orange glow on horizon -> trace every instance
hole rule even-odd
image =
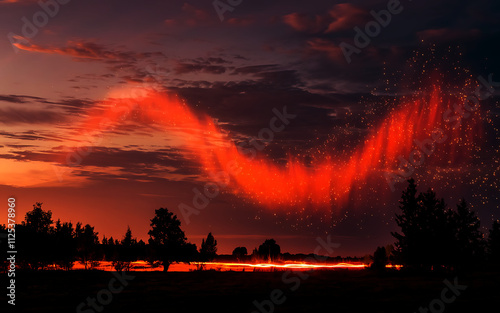
[[[367,265],[359,262],[351,263],[340,262],[340,263],[316,264],[301,262],[267,263],[246,263],[224,262],[193,262],[189,263],[174,263],[169,266],[169,272],[187,272],[196,270],[202,266],[204,270],[233,271],[253,271],[255,270],[270,271],[277,269],[286,270],[284,269],[296,270],[307,270],[322,269],[326,270],[331,269],[362,269],[367,268]],[[147,261],[136,261],[131,263],[131,271],[163,271],[163,266],[151,267]],[[101,261],[96,269],[108,271],[114,271],[111,261]],[[75,270],[82,270],[86,267],[80,262],[76,262],[72,269]],[[398,266],[393,267],[400,268]]]

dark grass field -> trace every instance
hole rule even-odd
[[[275,296],[280,304],[271,308],[268,301],[260,312],[329,312],[419,312],[419,307],[428,307],[432,299],[439,298],[446,285],[442,282],[447,277],[452,283],[455,275],[448,276],[436,274],[422,276],[397,273],[381,275],[365,270],[342,270],[338,271],[319,271],[311,272],[309,277],[300,277],[297,272],[289,272],[285,281],[281,278],[285,272],[219,272],[215,271],[195,272],[131,272],[134,277],[122,291],[112,295],[112,299],[105,299],[110,292],[100,290],[109,290],[109,282],[114,276],[111,272],[91,271],[80,271],[18,272],[16,282],[16,310],[10,306],[8,311],[23,312],[77,312],[77,306],[89,297],[96,298],[99,292],[103,300],[110,303],[93,310],[86,305],[78,312],[232,312],[259,312],[252,302],[270,300],[272,290],[282,290],[283,295]],[[458,283],[468,287],[452,303],[446,304],[444,312],[497,312],[500,307],[500,273],[458,274]],[[113,280],[112,288],[120,289],[121,284]],[[3,293],[2,298],[2,307],[7,301]],[[435,309],[427,312],[442,312]],[[446,294],[449,298],[454,294]]]

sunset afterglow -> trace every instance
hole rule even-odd
[[[0,23],[4,31],[0,41],[0,198],[4,211],[0,228],[0,276],[5,276],[5,301],[13,312],[89,313],[104,312],[240,312],[244,313],[305,312],[447,312],[480,312],[491,310],[498,295],[500,251],[500,1],[359,0],[347,2],[316,0],[303,1],[197,0],[170,1],[68,0],[0,0]]]

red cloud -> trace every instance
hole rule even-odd
[[[75,58],[99,60],[106,61],[135,61],[138,59],[148,57],[154,55],[159,55],[162,53],[142,53],[126,52],[109,49],[101,45],[95,43],[82,41],[69,41],[65,47],[54,47],[46,46],[46,47],[30,43],[26,40],[21,40],[17,38],[18,42],[13,44],[16,47],[22,50],[42,53],[57,54],[75,57]]]
[[[184,3],[181,8],[184,13],[174,18],[165,19],[163,24],[169,27],[176,26],[187,26],[192,27],[207,26],[215,24],[216,20],[208,11],[199,8],[187,3]]]
[[[166,19],[164,22],[165,25],[169,26],[173,26],[177,24],[176,20],[174,19]]]
[[[450,41],[467,38],[479,36],[481,32],[477,29],[473,29],[466,31],[456,29],[446,28],[442,28],[440,29],[430,29],[418,32],[417,35],[420,39],[428,41]]]
[[[283,19],[284,23],[290,26],[296,30],[302,32],[306,32],[317,33],[323,31],[328,24],[327,21],[327,17],[316,15],[315,17],[311,17],[305,14],[299,13],[292,13],[284,16]]]
[[[120,58],[119,53],[108,51],[103,50],[102,47],[92,43],[80,42],[69,42],[67,47],[44,47],[39,45],[33,44],[26,45],[23,43],[13,43],[18,48],[27,51],[44,53],[66,55],[75,57],[79,58],[98,59],[115,59]]]
[[[308,41],[309,49],[309,50],[321,52],[326,53],[330,59],[341,62],[345,62],[344,56],[341,48],[333,43],[333,42],[327,40],[316,38]]]
[[[182,10],[184,13],[177,17],[164,20],[164,25],[170,27],[177,26],[200,27],[208,26],[221,25],[220,21],[215,18],[212,13],[187,3],[183,3]],[[256,20],[253,16],[250,16],[242,18],[232,18],[228,19],[226,24],[224,25],[239,26],[241,27],[253,25]]]
[[[205,11],[197,8],[187,3],[184,3],[183,7],[182,5],[182,10],[188,13],[190,17],[185,20],[185,23],[189,26],[193,26],[191,27],[197,26],[201,24],[205,24],[210,21],[210,15]]]
[[[344,3],[335,5],[332,10],[329,11],[329,16],[333,18],[333,21],[329,24],[328,29],[324,32],[328,33],[332,32],[345,30],[353,28],[353,27],[362,25],[368,21],[369,17],[369,13],[364,10],[354,6],[348,3]]]
[[[34,3],[39,1],[37,0],[0,0],[0,4],[4,4],[21,3]]]
[[[237,26],[247,26],[251,25],[255,23],[255,19],[250,17],[251,18],[231,18],[226,22],[229,24]]]
[[[369,15],[367,11],[348,3],[336,4],[326,15],[317,15],[313,17],[305,14],[297,13],[293,13],[283,16],[283,22],[298,31],[313,33],[327,33],[346,30],[350,29],[358,25],[363,25],[369,19]]]

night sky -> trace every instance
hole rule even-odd
[[[327,1],[114,1],[46,1],[45,9],[35,0],[4,0],[0,2],[0,23],[3,36],[0,45],[0,193],[6,204],[9,196],[16,196],[18,223],[35,202],[43,202],[43,208],[52,210],[54,220],[90,223],[102,235],[121,239],[129,224],[135,237],[146,240],[154,210],[164,206],[179,216],[189,241],[198,244],[211,231],[218,241],[219,253],[230,253],[237,246],[246,246],[250,252],[267,238],[274,238],[284,252],[311,253],[316,246],[316,238],[330,235],[339,245],[338,256],[371,254],[377,246],[395,242],[389,232],[397,230],[394,218],[405,182],[387,183],[388,177],[395,177],[401,158],[408,160],[420,142],[432,137],[436,128],[443,131],[434,148],[411,173],[422,192],[431,187],[453,208],[463,196],[480,216],[484,233],[499,217],[499,147],[500,43],[500,3],[491,1],[355,1],[347,3]],[[491,88],[482,86],[479,106],[454,120],[463,103],[490,75]],[[194,191],[216,194],[205,206]],[[357,35],[371,25],[372,38]],[[229,179],[225,185],[213,177],[216,172]],[[233,172],[226,168],[236,160],[239,170]],[[186,220],[186,207],[197,211]],[[380,18],[385,26],[375,23]]]

